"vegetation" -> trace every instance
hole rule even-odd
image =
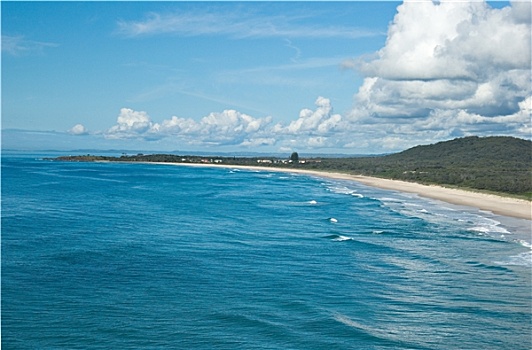
[[[292,161],[293,162],[299,162],[299,156],[297,152],[293,152],[290,157],[290,158]]]
[[[527,197],[532,198],[532,141],[508,137],[467,137],[432,145],[418,146],[399,153],[381,157],[367,158],[337,159],[324,159],[321,166],[333,168],[345,172],[430,184],[436,184],[490,191]]]
[[[235,165],[251,165],[269,167],[293,167],[324,171],[332,171],[394,179],[429,184],[434,184],[489,191],[504,194],[508,194],[532,199],[532,141],[509,137],[481,137],[472,136],[429,145],[417,146],[399,153],[384,156],[341,158],[308,158],[304,159],[295,152],[288,159],[239,157],[213,157],[181,156],[166,154],[141,155],[114,157],[94,156],[90,155],[84,156],[59,157],[58,160],[75,161],[180,162],[183,163],[219,163]]]

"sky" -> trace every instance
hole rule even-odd
[[[2,148],[7,149],[111,149],[157,151],[240,152],[376,154],[395,152],[412,147],[472,135],[483,136],[504,135],[530,139],[532,100],[531,73],[531,6],[529,1],[485,2],[419,0],[415,1],[277,2],[1,2],[1,42]]]

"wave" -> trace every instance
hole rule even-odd
[[[322,183],[326,186],[327,190],[333,193],[340,194],[350,195],[354,197],[360,198],[364,198],[363,194],[358,193],[358,191],[352,188],[342,185],[337,184],[339,183]]]
[[[506,259],[495,261],[496,264],[504,266],[519,266],[532,267],[532,251],[528,252],[525,252],[507,257]]]
[[[507,234],[511,233],[505,228],[501,226],[501,222],[484,216],[477,215],[476,217],[472,217],[473,225],[466,230],[473,231],[484,233],[492,233]]]
[[[504,227],[500,221],[493,218],[494,214],[487,212],[476,211],[475,209],[467,209],[460,207],[455,207],[449,204],[442,205],[442,202],[425,199],[410,195],[399,194],[398,197],[376,197],[375,199],[381,202],[383,206],[395,212],[408,217],[417,218],[421,219],[430,223],[441,225],[449,225],[464,229],[467,231],[496,238],[500,238],[512,233],[508,229]]]
[[[490,212],[462,206],[455,205],[421,197],[415,194],[373,188],[355,183],[340,181],[325,181],[320,183],[327,191],[338,194],[368,199],[368,204],[372,203],[396,213],[403,217],[419,219],[425,223],[421,226],[428,228],[427,224],[440,232],[439,236],[458,239],[507,242],[513,244],[518,244],[531,250],[531,252],[510,252],[507,257],[498,258],[500,264],[507,265],[532,266],[532,239],[529,232],[529,223],[520,223],[513,219],[499,216]],[[375,235],[384,234],[383,228],[375,228],[371,233]],[[342,240],[338,235],[331,239]]]
[[[532,244],[529,242],[525,241],[525,240],[518,239],[516,240],[515,241],[524,247],[526,247],[532,250]]]
[[[355,240],[351,237],[350,237],[342,235],[336,234],[332,234],[334,235],[328,235],[323,238],[329,239],[333,241],[346,241]]]
[[[338,312],[333,312],[332,317],[334,320],[346,326],[359,333],[361,333],[362,337],[367,337],[380,343],[384,341],[395,348],[408,348],[425,349],[427,348],[419,344],[410,343],[405,337],[405,335],[398,331],[387,327],[384,328],[371,326],[358,321],[356,321]]]
[[[510,256],[506,259],[502,261],[497,261],[496,263],[501,265],[512,266],[521,266],[532,267],[532,245],[531,243],[521,239],[516,239],[512,241],[524,247],[529,249],[529,251]]]

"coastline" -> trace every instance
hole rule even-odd
[[[320,177],[352,181],[358,182],[362,184],[377,188],[417,194],[422,197],[430,198],[457,205],[467,206],[491,212],[498,215],[507,216],[521,219],[532,220],[532,202],[514,198],[459,189],[455,189],[434,185],[426,185],[410,182],[357,175],[353,175],[342,173],[311,170],[253,166],[215,164],[180,163],[150,162],[146,164],[172,165],[177,166],[216,167],[265,171],[305,174]]]

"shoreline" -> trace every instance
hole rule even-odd
[[[532,220],[532,202],[525,200],[471,191],[460,189],[448,188],[436,185],[425,185],[417,183],[373,177],[333,172],[329,172],[313,170],[239,165],[215,164],[183,163],[147,162],[144,164],[154,164],[180,166],[210,167],[213,168],[218,167],[238,169],[280,172],[302,174],[341,180],[345,180],[357,182],[372,187],[383,189],[416,194],[422,197],[438,200],[452,204],[471,207],[491,212],[498,215],[506,216],[521,219]]]

